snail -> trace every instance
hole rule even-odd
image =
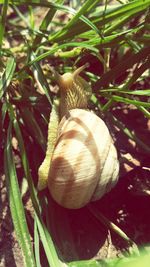
[[[60,90],[60,100],[55,100],[51,113],[48,131],[48,142],[46,155],[44,160],[38,171],[39,178],[38,185],[38,189],[41,190],[47,186],[53,199],[60,205],[66,208],[73,209],[77,209],[83,207],[91,201],[94,201],[99,199],[113,188],[117,182],[119,170],[119,164],[117,156],[117,152],[113,142],[112,138],[106,125],[102,119],[98,117],[95,113],[88,110],[88,100],[91,94],[90,88],[87,82],[78,74],[87,67],[87,64],[81,67],[80,67],[72,73],[66,73],[62,76],[53,70],[54,75],[58,83]]]

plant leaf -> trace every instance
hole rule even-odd
[[[12,123],[10,122],[7,134],[7,140],[5,148],[5,156],[4,160],[5,164],[5,173],[6,177],[8,194],[9,198],[10,207],[14,225],[18,238],[24,257],[24,261],[27,267],[33,266],[32,267],[36,266],[33,253],[32,248],[29,232],[26,220],[20,192],[17,177],[16,170],[13,157],[11,144],[12,136],[11,131],[12,133]]]
[[[15,60],[14,58],[9,58],[6,65],[6,68],[3,74],[1,79],[0,80],[0,99],[1,99],[6,90],[9,85],[11,81],[12,80],[16,65]]]

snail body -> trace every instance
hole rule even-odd
[[[47,184],[52,197],[57,203],[66,208],[74,209],[81,208],[91,201],[99,200],[105,193],[109,192],[116,183],[118,179],[119,165],[117,157],[117,152],[108,129],[104,121],[95,114],[87,109],[87,102],[91,90],[86,91],[85,86],[87,89],[87,82],[82,79],[78,74],[87,66],[83,66],[76,70],[73,74],[69,73],[62,75],[62,76],[55,72],[55,76],[57,79],[60,89],[60,97],[59,116],[60,120],[55,125],[53,118],[58,117],[58,111],[55,107],[52,112],[53,115],[50,120],[48,135],[48,145],[45,159],[39,169],[39,185],[43,184],[40,189]]]

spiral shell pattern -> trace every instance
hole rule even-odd
[[[76,209],[84,206],[91,201],[94,201],[99,199],[115,185],[118,179],[119,165],[117,157],[117,152],[108,129],[103,120],[93,113],[89,111],[81,109],[72,109],[63,117],[60,123],[57,140],[52,158],[49,172],[48,187],[53,198],[57,203],[66,208]]]

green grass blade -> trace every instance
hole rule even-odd
[[[109,89],[104,89],[100,90],[100,93],[108,93],[112,92],[113,94],[113,92],[121,94],[127,94],[135,96],[137,95],[138,96],[150,96],[150,89],[139,90],[129,91],[125,90],[121,88],[107,88]]]
[[[137,14],[149,8],[150,6],[150,1],[148,0],[147,0],[143,2],[143,0],[136,0],[138,1],[134,1],[125,5],[119,6],[118,7],[105,12],[105,16],[103,16],[103,12],[99,14],[99,16],[91,18],[90,19],[91,23],[92,23],[99,29],[100,29],[108,23],[111,23],[113,20],[113,26],[114,24],[116,19],[118,21],[116,27],[118,27],[119,19],[121,19],[121,25],[122,25],[131,19],[132,17],[137,16]],[[50,36],[50,40],[53,41],[61,41],[69,38],[73,38],[73,37],[86,31],[89,29],[87,25],[80,22],[77,22],[75,26],[74,24],[69,31],[59,36]],[[109,28],[109,32],[110,34],[110,30]],[[125,18],[125,20],[122,19]],[[112,30],[114,30],[113,27]]]
[[[26,27],[30,29],[31,29],[30,24],[27,17],[19,10],[20,9],[16,7],[18,6],[13,5],[13,8],[16,13],[20,19],[24,22]]]
[[[12,130],[11,123],[10,123],[7,134],[7,140],[5,150],[5,160],[4,158],[5,166],[5,171],[7,183],[7,187],[9,196],[10,207],[14,225],[18,238],[23,254],[24,257],[23,257],[25,264],[26,267],[36,266],[35,263],[31,242],[26,220],[20,192],[17,177],[16,170],[13,157],[12,150],[11,142],[12,138],[11,132]]]
[[[40,253],[39,240],[39,235],[37,226],[37,222],[38,221],[34,220],[34,251],[35,255],[36,267],[41,267],[40,257]]]
[[[107,103],[104,105],[103,104],[102,111],[104,112],[108,111],[113,104],[114,102],[115,101],[111,98],[112,99],[109,99]]]
[[[39,28],[40,31],[46,31],[48,26],[49,26],[54,16],[57,11],[57,9],[53,7],[53,8],[50,9],[45,16]],[[34,41],[33,46],[33,47],[37,45],[37,44],[41,42],[42,38],[42,37],[38,35],[38,37],[37,35]],[[56,3],[61,4],[63,4],[64,0],[57,0]]]
[[[37,223],[38,229],[43,246],[46,250],[46,255],[49,263],[51,267],[58,267],[60,266],[60,262],[57,255],[55,248],[55,247],[51,238],[50,234],[47,229],[44,223],[41,218],[40,212],[41,208],[39,201],[38,201],[36,192],[34,188],[33,181],[31,174],[27,157],[23,140],[19,125],[16,119],[14,119],[14,127],[20,150],[21,157],[24,170],[26,178],[27,178],[29,186],[29,189],[33,205],[35,212],[35,219]]]
[[[67,265],[70,267],[149,267],[150,257],[150,255],[149,254],[141,253],[142,254],[138,257],[128,257],[111,259],[97,260],[92,259],[90,260],[84,260],[71,262]]]
[[[138,146],[141,147],[142,150],[147,154],[147,153],[149,154],[150,153],[150,149],[148,145],[145,144],[142,140],[137,137],[135,133],[134,133],[129,129],[127,128],[125,124],[124,124],[120,121],[114,116],[109,112],[108,111],[107,115],[112,122],[112,124],[116,125],[122,132],[137,143]],[[93,103],[98,107],[100,111],[103,111],[104,106],[101,106],[101,105],[95,95],[93,95],[92,100]],[[110,106],[113,103],[112,100],[109,100],[108,102],[110,101]],[[148,110],[144,111],[143,112],[143,113],[147,111]],[[150,113],[146,114],[149,115],[149,114]]]
[[[3,1],[3,6],[1,12],[0,27],[0,49],[2,46],[3,40],[5,29],[5,25],[7,18],[7,13],[8,5],[9,1],[8,0],[4,0],[6,1]]]
[[[119,17],[121,18],[114,20],[114,23],[110,26],[107,28],[106,29],[104,32],[104,35],[107,36],[116,31],[118,31],[119,28],[123,27],[124,24],[132,19],[132,17],[133,17],[136,15],[131,13],[131,15],[128,13],[125,17],[125,15]]]
[[[138,78],[142,76],[142,75],[146,70],[150,68],[150,56],[149,56],[145,63],[140,66],[141,67],[136,68],[135,72],[134,70],[133,76],[129,79],[125,85],[124,84],[123,90],[127,89],[128,90],[134,83],[135,82],[136,82]]]
[[[150,119],[150,113],[147,109],[142,106],[139,106],[138,108],[145,116],[146,117],[149,119]]]
[[[131,94],[131,95],[144,96],[150,96],[150,89],[146,89],[144,90],[127,91],[120,91],[120,93]]]
[[[134,64],[143,60],[150,54],[150,47],[144,47],[140,52],[133,54],[125,59],[124,60],[120,60],[119,64],[118,64],[109,71],[101,76],[101,78],[96,82],[94,86],[94,90],[96,90],[100,88],[101,87],[107,86],[112,80],[117,78],[122,74],[128,69],[132,67]]]
[[[50,97],[50,94],[49,85],[43,73],[42,69],[40,65],[37,61],[35,61],[36,58],[34,54],[32,52],[31,56],[31,60],[33,60],[32,63],[34,63],[30,65],[32,65],[33,75],[35,71],[36,72],[38,77],[37,76],[38,82],[42,88],[44,90],[47,97],[51,105],[52,105],[52,101]]]
[[[68,243],[70,247],[72,252],[71,253],[73,258],[79,259],[80,258],[74,242],[74,239],[71,225],[69,221],[68,211],[65,209],[63,209],[58,205],[54,202],[50,200],[48,204],[46,203],[46,199],[43,200],[44,205],[45,213],[46,211],[47,224],[51,230],[58,246],[58,247],[62,249],[62,251],[66,251],[66,244]]]
[[[34,31],[35,23],[34,16],[33,9],[30,5],[29,7],[29,21],[31,29]]]
[[[40,211],[37,199],[36,192],[36,191],[33,184],[33,179],[32,179],[29,165],[25,149],[25,147],[23,139],[19,125],[15,115],[15,111],[13,107],[10,103],[7,103],[7,106],[9,113],[10,120],[13,122],[13,126],[16,134],[16,138],[17,138],[20,151],[20,154],[24,171],[25,176],[28,182],[29,188],[30,193],[33,205],[36,212],[40,217]]]
[[[48,261],[51,267],[58,267],[60,266],[60,262],[57,255],[53,242],[49,233],[43,222],[40,217],[40,212],[38,211],[42,208],[37,206],[39,205],[32,182],[32,178],[30,172],[29,166],[27,158],[23,141],[19,125],[17,122],[17,120],[14,121],[14,126],[16,133],[21,153],[23,165],[26,177],[28,177],[29,187],[31,193],[31,197],[35,211],[35,218],[42,243],[45,250]]]
[[[26,179],[27,179],[29,187],[30,194],[32,201],[33,206],[36,213],[40,216],[40,208],[37,200],[37,196],[36,191],[33,184],[33,180],[31,174],[27,157],[23,140],[19,125],[16,119],[15,118],[13,122],[16,135],[17,138],[20,151],[21,158],[24,171]]]
[[[27,5],[40,6],[52,8],[57,8],[55,9],[61,10],[73,15],[76,15],[78,12],[73,9],[69,7],[52,3],[48,2],[44,2],[32,0],[31,2],[30,0],[30,5],[28,2],[24,1],[10,1],[10,3],[15,4],[23,4]],[[87,25],[88,25],[88,29],[89,27],[91,28],[99,34],[100,34],[99,30],[97,28],[94,24],[94,23],[89,20],[89,19],[82,15],[78,18],[81,20]],[[64,30],[64,31],[62,30],[59,32],[55,34],[51,37],[51,34],[49,37],[49,41],[52,40],[54,41],[56,39],[57,35],[58,37],[63,35],[63,36],[69,31],[65,29]],[[2,2],[1,0],[0,3]]]
[[[112,98],[114,101],[121,102],[128,104],[132,104],[138,107],[142,106],[148,108],[150,108],[150,103],[136,100],[125,98],[124,98],[120,96],[112,96]]]
[[[46,147],[46,141],[42,131],[34,116],[34,114],[29,110],[31,109],[25,108],[20,110],[22,118],[23,118],[25,126],[29,131],[29,132],[34,139],[35,137],[36,142],[40,145],[43,151],[45,151]]]
[[[12,79],[15,69],[16,65],[15,60],[14,58],[9,58],[6,65],[6,68],[3,74],[1,79],[0,80],[0,99],[1,99],[6,90],[10,83]]]
[[[61,262],[59,260],[54,246],[50,236],[47,229],[44,224],[42,224],[38,217],[38,216],[35,215],[35,218],[37,225],[41,240],[46,254],[47,258],[48,261],[50,266],[53,267],[59,267],[61,266]]]
[[[150,151],[150,147],[143,142],[142,140],[137,137],[135,133],[134,133],[128,128],[120,121],[114,116],[109,113],[108,115],[114,125],[115,125],[126,135],[133,140],[134,140],[137,145],[147,154],[148,153],[149,155]]]
[[[98,53],[99,50],[91,45],[88,45],[88,43],[85,47],[85,44],[81,42],[82,43],[76,42],[70,42],[72,43],[68,43],[57,46],[52,48],[48,51],[44,53],[39,56],[35,56],[33,60],[27,63],[18,73],[19,76],[28,66],[32,66],[35,63],[42,60],[47,57],[51,55],[53,55],[60,49],[66,49],[68,47],[81,47],[86,48],[96,53]],[[49,101],[50,103],[50,100]]]
[[[40,26],[40,30],[43,31],[41,30],[46,30],[48,26],[52,20],[57,10],[55,7],[51,7],[51,8],[46,15],[42,22]],[[56,4],[63,4],[64,0],[56,0],[56,2],[55,0]]]
[[[118,226],[109,220],[100,212],[99,211],[91,202],[87,207],[90,212],[104,225],[109,229],[116,233],[119,236],[130,245],[132,249],[131,250],[131,255],[139,255],[139,251],[137,246],[131,238],[129,238],[125,232],[121,230]]]
[[[49,41],[55,41],[55,40],[63,37],[67,35],[68,31],[70,31],[71,30],[73,25],[76,25],[76,22],[81,19],[85,24],[89,26],[89,28],[92,28],[99,36],[100,32],[99,29],[95,26],[96,25],[89,20],[89,19],[82,15],[87,12],[87,10],[93,1],[89,0],[87,1],[86,1],[84,5],[83,5],[79,11],[77,11],[77,12],[72,9],[71,9],[66,8],[65,11],[68,12],[70,10],[70,13],[74,14],[74,17],[68,22],[66,26],[65,26],[58,32],[51,36],[50,34],[49,39],[48,37]],[[99,1],[94,1],[93,5],[97,5],[95,4]]]
[[[1,117],[1,121],[2,129],[3,129],[4,122],[6,117],[7,111],[7,107],[6,103],[3,103],[0,115],[1,116],[0,119]]]
[[[101,47],[110,46],[114,46],[115,44],[117,48],[121,42],[126,40],[126,36],[129,34],[134,35],[136,30],[136,32],[141,29],[139,28],[135,30],[131,29],[127,30],[117,33],[112,34],[107,36],[105,36],[105,31],[103,37],[104,38],[99,37],[95,37],[92,31],[89,31],[84,33],[78,36],[80,37],[88,40],[83,41],[84,44],[87,45],[85,44]]]

